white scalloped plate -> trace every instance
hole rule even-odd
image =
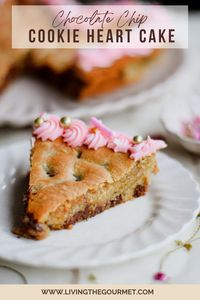
[[[32,120],[43,111],[55,113],[59,115],[63,115],[68,114],[72,117],[81,118],[87,118],[93,115],[98,116],[111,112],[115,112],[120,111],[128,107],[140,105],[145,101],[154,99],[162,95],[172,89],[172,87],[178,86],[178,81],[184,73],[185,63],[185,54],[183,49],[172,49],[168,50],[165,50],[156,62],[151,64],[151,65],[145,73],[141,81],[136,84],[121,89],[116,92],[109,93],[104,96],[94,98],[81,103],[72,100],[57,92],[51,87],[33,79],[23,78],[18,79],[9,85],[9,86],[0,97],[0,126],[7,124],[18,127],[32,124]]]
[[[1,167],[0,172],[0,258],[15,262],[36,266],[40,266],[64,268],[86,267],[118,262],[144,255],[164,245],[172,239],[186,226],[193,220],[196,215],[199,208],[199,193],[198,186],[187,170],[182,167],[179,163],[162,153],[158,154],[158,159],[160,171],[153,179],[149,192],[146,196],[115,207],[86,221],[76,224],[72,230],[64,230],[52,232],[46,240],[40,241],[35,241],[17,237],[11,233],[12,226],[15,219],[19,217],[19,212],[25,185],[24,183],[28,168],[28,159],[29,145],[26,141],[17,144],[13,144],[1,149],[0,154]]]

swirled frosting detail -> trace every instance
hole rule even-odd
[[[66,142],[69,146],[73,147],[77,147],[82,146],[85,139],[88,133],[88,128],[86,124],[83,121],[79,120],[73,120],[69,128],[65,129],[64,133],[63,134],[64,142]]]
[[[147,140],[139,144],[133,144],[129,149],[130,153],[131,151],[130,158],[136,160],[152,154],[156,152],[156,151],[167,147],[167,146],[165,142],[161,140],[154,140],[152,139],[148,136]]]
[[[126,153],[130,147],[131,145],[131,139],[127,136],[124,134],[120,133],[116,133],[113,137],[110,138],[108,143],[107,147],[111,149],[115,152],[121,152]]]
[[[102,121],[94,117],[92,117],[90,123],[91,128],[95,128],[99,129],[103,136],[104,135],[106,137],[110,137],[114,135],[114,133],[111,129],[104,125]]]
[[[54,115],[42,114],[41,116],[44,120],[44,121],[39,127],[34,129],[33,134],[37,139],[42,139],[40,140],[44,141],[48,140],[53,141],[59,137],[61,137],[63,133],[63,129],[60,125],[60,120],[58,116]]]
[[[61,137],[66,144],[71,147],[79,147],[85,145],[90,149],[96,150],[101,147],[106,147],[116,152],[128,153],[130,159],[137,160],[150,155],[156,152],[157,150],[165,148],[167,146],[165,142],[161,140],[154,140],[149,137],[145,140],[138,144],[134,142],[130,137],[123,133],[113,131],[104,125],[101,120],[99,120],[93,117],[91,119],[89,127],[82,121],[77,119],[72,120],[68,128],[63,128],[58,116],[45,113],[41,113],[40,118],[35,119],[35,127],[33,131],[33,137],[37,139],[44,141],[48,140],[53,141],[59,137]]]
[[[107,138],[103,135],[102,134],[99,129],[94,129],[94,131],[89,133],[85,140],[84,144],[88,146],[89,149],[93,149],[97,150],[98,148],[106,146],[108,142],[108,138]]]
[[[106,146],[109,140],[109,138],[113,136],[114,134],[114,132],[103,124],[103,122],[94,117],[92,117],[90,121],[89,133],[84,143],[85,144],[87,145],[89,149],[95,149],[95,150],[101,147]]]

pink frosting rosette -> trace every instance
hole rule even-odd
[[[130,147],[131,145],[131,138],[122,133],[115,133],[109,140],[107,146],[107,147],[111,149],[115,152],[121,152],[126,153]]]
[[[83,121],[74,119],[68,128],[66,129],[65,130],[63,134],[64,142],[66,142],[69,146],[73,147],[77,147],[82,146],[85,139],[88,133],[88,128],[86,124]]]
[[[101,134],[108,138],[112,136],[113,136],[114,132],[111,129],[104,125],[102,121],[94,117],[92,117],[90,123],[90,128],[95,128],[100,130]]]
[[[85,142],[83,143],[87,145],[89,149],[95,149],[95,150],[101,147],[106,146],[108,142],[110,137],[114,134],[112,130],[111,130],[102,123],[102,121],[97,119],[93,117],[94,118],[91,118],[90,124],[89,133],[85,140]]]
[[[148,136],[147,140],[142,142],[139,144],[133,144],[129,149],[129,150],[131,153],[130,158],[136,160],[137,160],[144,157],[154,153],[158,150],[161,149],[166,148],[167,146],[165,142],[161,140],[154,140],[152,139]]]
[[[48,140],[53,141],[59,137],[61,137],[63,133],[63,129],[60,125],[60,119],[58,116],[44,113],[40,115],[42,117],[44,121],[39,127],[34,129],[33,134],[38,139],[42,139],[40,140],[44,141]]]
[[[89,149],[93,149],[97,150],[98,148],[106,146],[106,145],[108,141],[106,137],[105,138],[97,128],[94,133],[89,133],[84,143],[85,144],[87,145]]]

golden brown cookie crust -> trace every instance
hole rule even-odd
[[[46,141],[36,140],[31,153],[31,165],[29,181],[29,187],[26,204],[24,223],[23,229],[19,230],[15,230],[15,232],[24,236],[39,239],[45,238],[50,229],[56,230],[58,229],[69,228],[76,222],[87,219],[109,208],[145,194],[149,185],[151,173],[157,172],[157,165],[155,155],[151,155],[137,161],[130,159],[127,153],[116,153],[107,147],[103,147],[96,150],[89,149],[85,146],[74,148],[69,147],[64,143],[62,138],[59,138],[54,141]]]

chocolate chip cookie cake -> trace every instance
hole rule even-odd
[[[57,230],[67,228],[71,228],[74,223],[85,220],[96,215],[113,206],[144,195],[147,191],[150,181],[151,174],[158,171],[156,159],[156,151],[166,147],[165,142],[158,140],[154,140],[149,137],[143,141],[142,136],[136,136],[132,138],[123,133],[114,131],[107,127],[98,119],[92,118],[89,125],[80,120],[62,116],[61,120],[58,116],[44,113],[34,121],[34,123],[30,173],[29,178],[29,186],[25,203],[25,214],[22,227],[14,230],[15,233],[29,238],[42,239],[48,235],[49,230]]]
[[[34,4],[38,4],[38,1],[18,0],[7,0],[0,4],[0,27],[5,29],[0,31],[0,91],[15,77],[21,74],[32,75],[42,81],[45,81],[57,89],[61,92],[81,101],[84,101],[100,95],[108,93],[142,80],[146,71],[153,64],[157,65],[156,62],[163,50],[159,49],[131,49],[127,48],[119,49],[43,49],[12,49],[12,5]]]

